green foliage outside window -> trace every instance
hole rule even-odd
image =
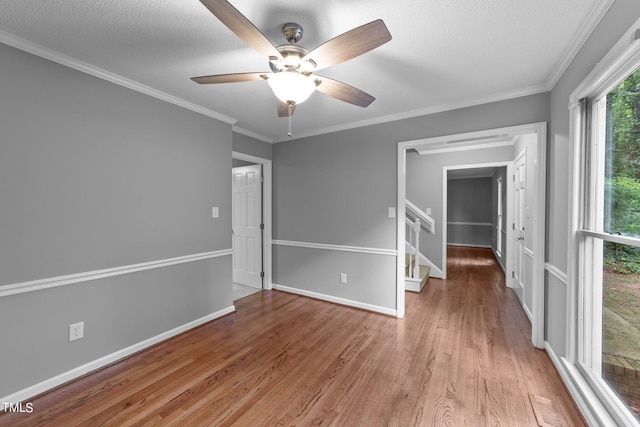
[[[606,152],[605,175],[605,231],[615,234],[640,237],[640,67],[607,95]],[[640,273],[640,248],[608,242],[605,247],[605,264],[608,269],[620,273]]]

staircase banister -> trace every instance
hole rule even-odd
[[[405,203],[407,210],[410,214],[420,220],[422,226],[423,225],[430,233],[435,234],[435,220],[407,199],[405,199]]]

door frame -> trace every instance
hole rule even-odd
[[[405,280],[404,276],[405,240],[406,160],[406,150],[415,149],[426,144],[445,144],[458,142],[468,148],[471,144],[475,150],[495,143],[497,137],[514,136],[533,133],[537,135],[537,154],[536,158],[538,169],[536,180],[535,198],[536,202],[533,211],[534,219],[533,248],[534,254],[532,280],[533,291],[532,312],[532,344],[538,348],[544,348],[544,321],[545,303],[544,299],[545,255],[546,184],[547,122],[541,122],[529,124],[427,138],[416,140],[398,142],[397,150],[397,175],[396,236],[397,251],[396,286],[396,315],[400,318],[404,317],[405,311]],[[438,229],[442,230],[442,223]]]
[[[262,209],[264,226],[262,244],[262,256],[264,276],[262,290],[270,290],[273,288],[272,275],[272,160],[238,152],[232,150],[232,159],[242,160],[262,165],[263,187]]]
[[[263,200],[262,196],[264,179],[263,174],[263,165],[247,162],[248,164],[242,166],[232,167],[232,231],[233,239],[232,246],[234,254],[232,278],[233,283],[243,285],[262,290],[264,285],[263,234]],[[247,237],[253,234],[259,244],[249,245]],[[239,191],[245,196],[239,205],[236,197]],[[248,260],[252,255],[256,262],[251,270]],[[243,178],[242,183],[236,185],[236,179],[240,174]],[[249,174],[255,175],[256,181],[249,183]],[[237,246],[237,236],[241,236],[241,244]],[[250,212],[248,207],[253,204],[255,208]],[[244,259],[235,260],[238,255]],[[250,198],[255,203],[249,203]],[[239,218],[241,224],[236,223]],[[253,227],[249,226],[253,222]]]

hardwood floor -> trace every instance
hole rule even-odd
[[[513,292],[504,286],[504,277],[490,250],[450,247],[447,281],[430,278],[421,294],[406,294],[406,318],[399,319],[276,291],[265,291],[236,301],[237,311],[31,400],[34,413],[0,415],[1,426],[77,425],[284,426],[292,425],[365,426],[586,426],[545,351],[535,349],[530,342],[530,325]]]

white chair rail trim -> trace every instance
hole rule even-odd
[[[35,280],[0,286],[0,298],[3,297],[62,286],[122,275],[142,271],[202,260],[223,256],[233,255],[233,248],[194,254],[166,259],[104,269],[67,275]]]
[[[568,280],[567,273],[566,273],[561,270],[556,266],[546,261],[545,266],[545,270],[548,272],[562,283],[565,285],[568,285]]]
[[[391,249],[352,246],[328,244],[283,240],[272,240],[272,244],[276,245],[320,249],[336,251],[351,252],[369,254],[392,256],[397,256],[397,250]]]

